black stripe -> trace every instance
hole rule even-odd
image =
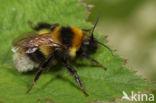
[[[51,31],[55,29],[54,28],[58,26],[60,24],[50,24],[42,22],[41,22],[37,24],[38,25],[33,28],[33,29],[38,31],[44,29],[50,29]]]
[[[67,45],[65,46],[70,47],[72,44],[72,40],[74,36],[74,34],[71,28],[69,27],[62,27],[61,30],[60,35],[62,44]]]
[[[44,61],[45,61],[46,58],[45,57],[42,52],[38,49],[38,50],[35,51],[35,52],[27,54],[31,60],[33,60],[35,62],[40,63]]]

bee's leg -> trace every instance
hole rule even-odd
[[[88,95],[85,90],[81,81],[78,75],[76,70],[69,65],[66,60],[63,62],[63,64],[67,69],[75,78],[76,81],[85,95],[88,96]]]
[[[45,61],[41,66],[39,70],[35,76],[34,80],[31,86],[26,93],[29,93],[32,89],[35,84],[39,78],[43,71],[43,69],[44,71],[52,59],[54,59],[54,53],[52,53]]]
[[[83,29],[81,30],[85,32],[89,32],[93,29]]]
[[[107,70],[107,68],[94,59],[87,55],[83,55],[86,59],[92,62],[97,63],[95,64],[101,67],[105,69],[103,70]]]
[[[34,27],[31,21],[29,21],[29,24],[31,28],[37,31],[44,29],[48,29],[52,30],[57,26],[60,24],[50,24],[42,22],[40,22],[35,26]]]

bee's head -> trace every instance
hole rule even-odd
[[[97,40],[91,37],[86,38],[88,39],[83,40],[81,47],[81,48],[84,53],[90,54],[96,52],[98,45]]]
[[[98,17],[95,24],[91,30],[90,35],[85,38],[82,43],[81,50],[82,48],[83,52],[88,54],[96,52],[98,46],[98,42],[97,41],[94,37],[94,31],[98,22],[99,18],[99,15]]]
[[[94,31],[98,22],[99,18],[99,15],[98,17],[95,24],[92,29],[89,36],[86,37],[82,42],[82,44],[80,48],[80,52],[84,54],[88,54],[86,55],[90,54],[95,53],[98,47],[98,43],[99,44],[107,48],[107,50],[108,48],[111,53],[112,53],[111,49],[109,47],[95,39],[94,36]]]

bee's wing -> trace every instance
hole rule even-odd
[[[19,39],[16,43],[15,41],[13,45],[19,47],[25,48],[27,50],[24,52],[28,53],[32,53],[34,52],[39,48],[37,47],[44,46],[50,47],[61,48],[66,48],[65,46],[60,43],[58,43],[54,40],[51,38],[51,33],[44,33],[46,34],[35,35],[29,36],[31,37],[24,38],[20,40]]]
[[[24,34],[20,35],[13,40],[12,43],[13,46],[17,46],[19,43],[20,42],[23,40],[24,40],[32,36],[37,35],[37,33],[35,32],[25,32],[27,33],[22,33]]]

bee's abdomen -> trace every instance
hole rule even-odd
[[[26,52],[15,52],[14,56],[13,57],[14,64],[16,68],[18,71],[19,72],[26,72],[34,70],[33,69],[38,67],[39,65],[40,64],[33,61],[33,60],[29,58],[29,56],[24,53]]]
[[[45,61],[46,58],[44,54],[39,50],[39,49],[34,52],[29,54],[27,54],[31,60],[37,63],[41,63],[41,62]]]

